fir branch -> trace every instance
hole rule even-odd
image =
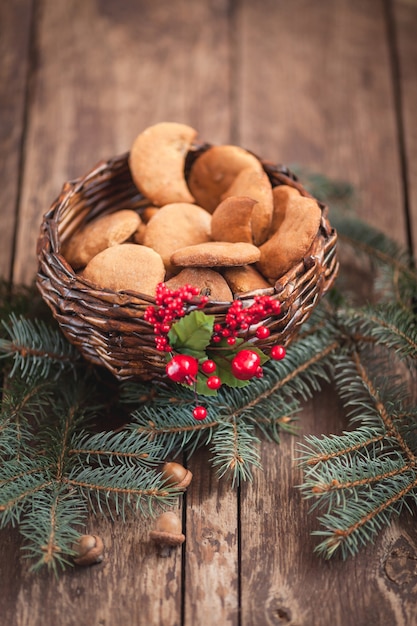
[[[324,541],[317,546],[316,551],[327,558],[331,557],[336,550],[340,550],[343,558],[357,553],[358,549],[374,539],[382,527],[389,524],[393,515],[398,515],[404,506],[406,497],[412,493],[417,487],[417,479],[414,469],[403,476],[396,476],[395,482],[391,482],[387,478],[381,483],[369,490],[367,499],[349,500],[349,507],[344,506],[334,507],[331,512],[321,516],[320,521],[326,530],[314,531],[315,535],[325,537]]]
[[[172,505],[179,495],[175,488],[166,486],[160,472],[148,469],[145,471],[139,467],[113,466],[111,476],[105,468],[99,467],[95,468],[87,467],[81,471],[76,470],[62,480],[70,487],[76,488],[82,494],[89,503],[94,513],[109,514],[112,519],[116,514],[124,520],[126,516],[126,510],[138,510],[143,514],[154,514],[156,507]]]
[[[125,464],[127,468],[135,467],[154,468],[159,464],[165,453],[165,449],[157,441],[144,437],[138,436],[136,423],[127,424],[120,432],[100,432],[92,435],[84,432],[79,433],[72,441],[72,448],[67,452],[71,456],[76,456],[81,468],[87,465],[93,467],[110,468],[118,464]]]
[[[252,467],[261,467],[258,449],[259,440],[256,437],[252,425],[249,425],[243,420],[238,421],[234,419],[232,421],[221,423],[213,435],[210,448],[213,455],[212,465],[217,468],[217,472],[220,479],[226,474],[231,475],[232,486],[239,484],[243,480],[248,480],[252,479]]]
[[[362,356],[357,350],[351,356],[345,355],[338,357],[335,380],[350,417],[351,424],[360,420],[360,426],[352,432],[345,432],[340,436],[309,437],[302,449],[301,462],[304,468],[304,480],[301,486],[304,497],[315,499],[312,509],[325,508],[327,512],[318,519],[325,528],[313,533],[326,539],[316,548],[318,552],[329,558],[337,551],[345,558],[374,537],[383,525],[388,524],[393,514],[398,513],[405,502],[405,497],[411,495],[417,484],[416,474],[417,470],[416,442],[410,438],[410,432],[415,432],[417,408],[404,410],[404,392],[396,388],[395,379],[388,381],[381,375],[381,355],[367,352]],[[415,425],[410,431],[409,424]]]
[[[62,570],[68,565],[72,565],[73,545],[81,534],[77,529],[84,525],[87,512],[86,501],[77,493],[68,493],[66,489],[56,487],[50,490],[44,490],[39,492],[34,502],[36,506],[31,508],[26,514],[20,525],[20,532],[26,540],[24,547],[24,556],[32,561],[32,568],[35,572],[44,566],[58,574],[58,565]]]
[[[313,435],[306,436],[303,444],[299,446],[300,451],[299,462],[303,467],[312,466],[329,461],[358,452],[362,452],[368,448],[372,448],[372,453],[375,454],[375,446],[381,444],[386,436],[385,429],[370,428],[365,426],[362,426],[351,432],[344,431],[341,435],[334,435],[318,437]]]
[[[59,374],[59,370],[66,366],[72,366],[81,359],[74,347],[65,341],[64,337],[58,329],[53,329],[43,322],[38,320],[29,320],[22,317],[18,318],[12,313],[7,324],[3,319],[2,324],[8,338],[0,338],[0,358],[8,358],[13,357],[13,366],[10,373],[11,378],[18,371],[21,378],[26,380],[35,376],[46,378],[50,375],[52,368],[58,366],[57,376]]]
[[[350,330],[351,334],[357,339],[363,338],[368,341],[373,339],[378,344],[387,349],[392,349],[402,358],[407,358],[410,363],[417,363],[417,318],[412,311],[399,308],[395,303],[354,310],[352,309],[343,310],[338,313],[339,329],[343,327]]]

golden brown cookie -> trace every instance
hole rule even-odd
[[[276,279],[283,275],[296,264],[301,261],[308,252],[318,232],[321,219],[321,211],[317,202],[313,199],[294,194],[289,194],[286,202],[282,220],[277,231],[260,248],[261,258],[256,268],[267,278]]]
[[[278,185],[272,189],[273,199],[273,203],[274,205],[270,232],[272,233],[276,232],[284,219],[289,197],[291,196],[295,196],[299,197],[301,194],[297,189],[288,185]]]
[[[140,214],[142,220],[146,225],[154,215],[158,212],[159,208],[160,207],[150,206],[146,206]]]
[[[224,270],[223,274],[226,281],[234,294],[240,294],[259,290],[272,289],[270,285],[260,273],[251,265],[246,265],[239,267],[231,267]]]
[[[231,290],[227,283],[221,274],[208,268],[192,267],[184,269],[178,274],[166,282],[167,286],[172,289],[177,289],[182,286],[188,284],[199,288],[201,295],[206,295],[212,300],[224,302],[228,302],[233,300],[233,295]]]
[[[172,255],[171,262],[174,266],[191,267],[221,267],[236,266],[254,263],[260,259],[260,249],[248,243],[241,243],[219,242],[215,241],[189,246],[178,250]]]
[[[172,203],[161,207],[147,225],[143,243],[152,248],[160,254],[167,269],[171,271],[171,255],[177,250],[186,246],[211,241],[211,215],[202,208],[194,204],[182,203]]]
[[[141,219],[137,229],[136,230],[133,234],[132,238],[133,242],[142,245],[144,240],[146,229],[146,225]]]
[[[136,244],[126,243],[108,248],[97,255],[90,261],[83,271],[82,276],[100,288],[116,291],[133,291],[154,296],[157,284],[163,281],[165,276],[165,269],[160,255],[150,248]]]
[[[241,170],[249,168],[259,171],[263,171],[261,163],[257,157],[240,147],[232,145],[221,145],[211,147],[200,155],[195,161],[191,169],[188,181],[189,188],[199,205],[212,213],[220,202],[222,194],[225,193]]]
[[[98,218],[93,221],[88,223],[81,229],[75,232],[62,248],[62,254],[74,269],[78,269],[83,267],[98,253],[107,248],[124,242],[132,236],[139,226],[141,221],[137,213],[131,210],[121,210],[114,213]]]
[[[132,177],[139,190],[153,203],[160,206],[174,202],[195,202],[185,181],[184,168],[186,155],[198,132],[191,127],[184,124],[172,122],[162,122],[147,128],[137,136],[131,148],[129,159],[129,165]]]
[[[218,241],[240,242],[253,243],[252,228],[252,218],[253,210],[256,200],[243,196],[239,197],[231,196],[222,201],[217,207],[212,215],[211,226],[211,235],[213,240]]]
[[[239,172],[230,186],[222,196],[222,199],[232,196],[247,196],[255,200],[256,204],[253,208],[251,219],[252,241],[255,245],[261,245],[266,239],[270,229],[273,210],[273,200],[272,187],[269,178],[263,169],[257,170],[252,168],[246,168]]]

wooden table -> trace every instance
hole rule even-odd
[[[61,189],[63,182],[84,173],[99,160],[128,150],[135,135],[148,125],[164,120],[187,122],[211,143],[237,143],[275,162],[294,163],[353,184],[358,194],[357,210],[360,216],[406,245],[417,241],[417,3],[413,0],[258,0],[11,0],[0,4],[1,186],[0,272],[17,283],[31,283],[37,268],[35,248],[41,216]],[[91,516],[89,529],[105,538],[105,562],[92,568],[69,570],[57,580],[46,572],[34,576],[19,558],[20,538],[16,529],[0,532],[0,623],[10,626],[79,626],[131,624],[246,626],[281,625],[304,626],[394,624],[417,624],[417,534],[414,521],[405,514],[354,559],[323,561],[313,554],[315,519],[297,489],[302,474],[293,459],[298,437],[284,436],[280,446],[265,442],[261,452],[264,471],[255,472],[253,483],[234,489],[214,476],[204,450],[189,461],[195,478],[180,505],[186,508],[186,547],[163,560],[147,542],[151,521],[139,517],[124,524]],[[301,434],[340,432],[346,421],[330,388],[307,404],[301,416]],[[399,554],[397,575],[387,568],[390,558]]]

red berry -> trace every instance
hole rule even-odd
[[[166,373],[169,378],[175,382],[190,384],[194,381],[198,371],[198,360],[190,356],[180,354],[173,357],[166,365]]]
[[[270,329],[265,326],[260,326],[256,331],[256,335],[258,339],[264,339],[270,336]]]
[[[257,373],[260,363],[260,356],[252,350],[244,349],[239,352],[231,361],[231,369],[234,376],[240,380],[248,380],[254,377]]]
[[[255,376],[258,378],[262,378],[263,376],[263,369],[260,365],[257,369]]]
[[[228,336],[230,337],[227,337],[227,344],[231,346],[235,345],[236,341],[236,338],[232,336]]]
[[[201,406],[196,406],[193,410],[193,417],[197,420],[204,420],[207,416],[207,410],[205,407]]]
[[[280,360],[284,358],[286,354],[286,351],[284,347],[280,345],[276,345],[272,347],[270,354],[271,358],[275,360]]]
[[[208,359],[201,364],[201,369],[205,374],[209,374],[213,373],[216,369],[216,363],[212,360]]]
[[[221,385],[222,383],[221,379],[217,376],[212,376],[208,378],[206,383],[208,388],[213,390],[217,390]]]

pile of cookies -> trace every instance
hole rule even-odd
[[[62,253],[75,271],[99,288],[155,295],[157,283],[164,282],[173,289],[185,284],[193,284],[212,300],[226,302],[243,293],[271,288],[275,281],[306,256],[319,230],[322,210],[314,199],[302,196],[298,190],[288,185],[272,187],[259,159],[241,147],[230,145],[211,146],[195,159],[186,179],[184,171],[186,156],[196,141],[198,132],[185,124],[163,122],[147,128],[135,140],[130,151],[129,166],[134,183],[150,205],[139,212],[128,209],[101,216],[85,224],[63,244]]]

